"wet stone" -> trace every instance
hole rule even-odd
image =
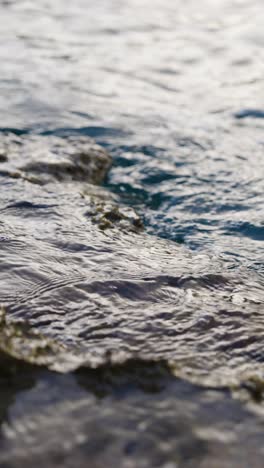
[[[3,138],[5,143],[14,149],[8,152],[9,161],[1,164],[0,231],[0,302],[2,306],[0,318],[0,416],[2,421],[0,443],[0,465],[11,467],[86,467],[88,458],[92,466],[103,467],[141,468],[174,466],[210,468],[262,466],[263,421],[259,417],[263,409],[263,283],[257,274],[245,268],[229,270],[222,259],[207,254],[191,252],[182,246],[147,234],[134,210],[124,206],[105,189],[92,185],[82,178],[77,180],[65,175],[64,158],[72,162],[77,148],[84,144],[84,140],[38,137],[13,137],[9,135]],[[46,167],[45,157],[63,159],[61,176]],[[251,454],[247,450],[249,442],[253,448]],[[34,167],[42,168],[39,173]]]
[[[9,371],[20,366],[23,367],[25,363],[30,365],[43,366],[62,372],[67,372],[78,367],[79,363],[77,357],[74,360],[74,353],[69,353],[65,347],[55,341],[44,336],[37,330],[32,329],[28,323],[24,321],[9,321],[7,317],[5,309],[2,307],[0,310],[0,369]]]
[[[105,177],[111,165],[111,158],[103,148],[98,145],[91,139],[87,137],[66,137],[62,138],[53,136],[15,136],[11,134],[1,135],[1,144],[3,149],[0,153],[4,155],[2,161],[9,161],[1,166],[1,174],[6,175],[20,177],[33,183],[43,184],[51,182],[67,182],[72,181],[96,184],[101,183]]]
[[[116,204],[110,203],[105,203],[101,201],[91,200],[91,206],[85,215],[98,225],[101,230],[105,230],[109,229],[116,228],[120,229],[125,232],[141,232],[144,228],[143,222],[139,216],[131,207],[121,206]]]
[[[9,179],[4,177],[0,200],[1,220],[0,224],[1,256],[0,270],[1,284],[0,302],[5,306],[10,321],[23,321],[43,336],[63,347],[63,359],[73,361],[75,366],[97,367],[106,362],[121,363],[136,357],[142,360],[166,361],[177,376],[202,385],[234,388],[258,374],[263,379],[263,286],[257,274],[244,268],[235,271],[229,270],[221,259],[205,254],[193,253],[182,246],[149,235],[133,226],[134,214],[120,205],[87,194],[81,195],[78,184],[56,184],[48,187],[29,183],[23,179]],[[55,359],[46,365],[53,370],[59,364]]]

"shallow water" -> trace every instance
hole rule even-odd
[[[0,279],[1,283],[0,302],[5,305],[8,323],[4,332],[0,330],[3,350],[6,354],[13,323],[27,327],[51,340],[40,356],[32,352],[34,339],[19,332],[8,351],[15,360],[8,371],[5,359],[0,364],[1,467],[42,466],[87,466],[154,467],[262,467],[263,393],[264,216],[263,205],[264,173],[263,6],[260,0],[181,2],[137,0],[95,2],[80,0],[70,3],[43,1],[0,1],[1,45],[0,105],[3,110],[0,132]],[[86,159],[84,145],[93,145],[86,137],[93,137],[113,158],[113,166],[108,174],[110,158],[96,146]],[[36,365],[18,363],[18,356]],[[43,362],[49,370],[37,368]],[[104,188],[89,184],[102,182]],[[56,355],[61,348],[63,357]]]

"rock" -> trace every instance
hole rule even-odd
[[[255,412],[261,411],[263,388],[263,285],[254,273],[246,269],[228,270],[222,260],[205,254],[192,252],[174,243],[151,236],[142,230],[142,222],[132,209],[123,206],[106,190],[89,184],[101,180],[110,164],[108,156],[103,155],[101,162],[104,169],[96,170],[98,158],[83,161],[76,149],[85,145],[84,140],[43,137],[13,137],[9,135],[3,138],[9,160],[1,163],[0,232],[0,302],[3,306],[0,316],[0,417],[2,421],[0,443],[0,465],[4,467],[87,467],[87,462],[96,467],[114,466],[140,468],[157,465],[161,467],[175,465],[225,468],[247,466],[262,467],[263,424],[238,401],[232,400],[231,393],[251,405]]]
[[[143,222],[134,210],[130,207],[121,206],[116,204],[111,203],[107,203],[103,201],[92,200],[89,210],[84,214],[89,218],[95,223],[97,224],[100,229],[104,230],[116,228],[120,229],[125,232],[141,232],[144,228]]]
[[[30,183],[18,177],[2,184],[0,202],[1,218],[0,229],[1,251],[0,276],[1,283],[0,302],[5,306],[11,320],[23,320],[43,336],[63,347],[65,359],[77,355],[77,365],[97,366],[102,364],[110,353],[112,362],[119,363],[136,357],[143,360],[166,361],[176,375],[202,385],[231,387],[251,378],[261,368],[263,303],[263,289],[253,272],[241,269],[235,273],[226,269],[224,261],[207,255],[196,254],[174,243],[151,236],[141,230],[141,223],[133,213],[113,202],[87,195],[80,196],[79,186],[75,192],[76,184],[54,183],[48,187]],[[234,302],[233,297],[238,294],[240,299]]]
[[[58,343],[54,340],[48,338],[43,335],[37,330],[32,329],[28,323],[22,320],[18,321],[9,321],[7,317],[5,309],[1,306],[0,311],[0,368],[11,369],[18,366],[19,362],[37,366],[44,366],[52,370],[56,370],[62,372],[68,372],[74,369],[80,365],[78,358],[74,356],[74,352],[68,352],[66,347]]]
[[[2,175],[9,175],[11,177],[21,177],[33,183],[43,184],[51,182],[69,182],[74,181],[86,183],[98,184],[102,182],[106,175],[111,165],[111,158],[103,148],[98,145],[91,139],[87,137],[68,137],[62,138],[54,136],[15,136],[11,134],[7,134],[1,137],[2,148],[0,154],[5,155],[5,160],[2,156],[2,162],[7,162],[1,166],[1,171]]]

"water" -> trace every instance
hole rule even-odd
[[[5,305],[8,323],[0,329],[2,346],[12,357],[7,362],[1,357],[2,374],[0,378],[1,467],[41,466],[60,467],[90,466],[151,467],[262,467],[263,401],[263,263],[264,217],[263,205],[264,173],[263,8],[260,0],[206,1],[108,1],[95,2],[80,0],[71,3],[42,1],[0,1],[1,26],[0,30],[1,48],[0,105],[3,110],[0,137],[1,214],[0,223],[0,302]],[[100,155],[100,167],[90,154],[91,136],[112,156],[113,166],[108,174],[109,158],[96,147],[94,155]],[[16,362],[18,357],[35,364],[44,363],[50,370]],[[21,320],[33,332],[11,328],[21,326]],[[103,180],[103,188],[85,183]],[[73,370],[63,375],[55,371]],[[48,337],[48,346],[41,341]]]

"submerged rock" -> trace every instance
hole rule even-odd
[[[0,465],[4,467],[87,467],[87,462],[96,467],[114,466],[140,468],[173,466],[211,468],[262,466],[263,424],[239,402],[231,399],[229,389],[258,413],[262,412],[263,374],[263,284],[260,277],[245,269],[228,270],[221,259],[189,251],[173,243],[149,235],[142,231],[142,223],[132,209],[123,207],[105,190],[88,184],[99,180],[87,162],[86,176],[77,156],[77,166],[69,171],[65,169],[65,160],[73,164],[76,148],[84,145],[69,139],[52,139],[41,137],[9,137],[3,138],[9,161],[1,163],[0,232],[0,301],[3,305],[0,315],[0,415],[2,421],[0,443]],[[104,168],[102,177],[110,163],[107,156]],[[253,448],[251,454],[247,450],[249,442]],[[56,164],[45,161],[55,157]],[[46,186],[42,182],[59,182]],[[39,183],[31,184],[35,176]],[[41,153],[41,140],[45,149]]]
[[[264,297],[260,278],[245,269],[227,270],[222,260],[206,255],[192,253],[174,243],[159,239],[134,229],[132,215],[132,226],[126,211],[125,227],[123,231],[123,208],[118,206],[113,212],[110,203],[100,201],[74,190],[75,184],[53,184],[48,191],[46,186],[33,185],[20,178],[2,184],[0,206],[1,213],[0,230],[1,251],[0,276],[1,283],[0,302],[4,304],[11,320],[25,320],[32,328],[65,348],[69,356],[77,356],[77,364],[95,367],[107,362],[120,363],[135,357],[144,360],[168,362],[176,375],[200,384],[223,387],[228,386],[232,387],[262,372],[263,307]],[[107,222],[118,229],[102,229],[99,224]]]
[[[101,201],[91,200],[91,205],[89,209],[86,213],[86,216],[96,223],[100,229],[105,230],[110,228],[116,228],[120,229],[125,232],[140,232],[143,230],[144,226],[142,221],[138,214],[130,207],[121,206],[113,203],[108,203]]]
[[[1,160],[7,164],[1,165],[1,174],[13,177],[21,177],[33,183],[42,184],[55,181],[59,182],[76,181],[97,184],[102,182],[106,175],[111,165],[111,158],[103,148],[98,145],[91,139],[87,137],[65,137],[26,135],[28,136],[15,136],[11,134],[7,134],[1,137],[0,161],[1,159],[1,153],[6,158]]]
[[[48,338],[43,335],[37,330],[32,329],[28,323],[24,321],[9,321],[6,312],[3,307],[0,310],[0,368],[4,366],[6,370],[8,367],[12,368],[19,365],[20,361],[31,365],[44,366],[52,370],[63,372],[68,372],[79,366],[81,361],[75,356],[73,352],[69,352],[66,347],[58,343],[54,340]]]
[[[263,464],[262,450],[263,442],[263,421],[248,412],[239,402],[235,401],[225,392],[203,389],[173,377],[164,364],[157,364],[150,362],[143,364],[137,361],[129,361],[121,366],[106,366],[98,370],[86,370],[76,374],[58,375],[51,373],[35,373],[34,378],[25,384],[23,392],[21,386],[14,402],[9,401],[9,413],[11,417],[3,422],[1,430],[0,447],[0,467],[19,468],[25,466],[29,468],[41,467],[58,468],[114,467],[127,468],[174,467],[191,468],[195,466],[202,468],[246,468],[250,466],[261,468]]]

